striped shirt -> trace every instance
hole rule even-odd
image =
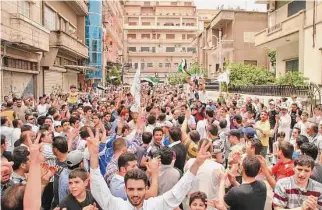
[[[310,178],[307,187],[304,189],[296,185],[294,176],[290,176],[292,177],[288,177],[280,179],[277,183],[275,187],[273,201],[273,206],[276,207],[287,208],[291,208],[289,209],[301,207],[304,201],[311,195],[317,198],[318,198],[318,202],[317,209],[322,210],[322,184],[319,183],[311,179]]]

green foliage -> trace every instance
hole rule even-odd
[[[288,72],[285,74],[284,74],[277,78],[276,84],[283,85],[288,85],[297,87],[304,86],[308,85],[308,78],[304,77],[302,72],[294,71],[296,72]]]
[[[267,55],[269,55],[267,56],[271,59],[270,60],[271,65],[273,68],[275,72],[276,66],[276,51],[274,50],[270,50]]]
[[[120,85],[121,83],[121,76],[122,78],[120,67],[116,66],[111,66],[113,67],[107,68],[106,81],[106,83],[109,84]],[[111,77],[116,77],[116,79],[111,80]]]
[[[187,71],[188,73],[193,74],[202,74],[204,78],[207,78],[208,76],[207,74],[207,70],[202,67],[198,62],[194,62],[196,63],[193,63]]]
[[[184,73],[173,73],[168,76],[168,81],[170,85],[175,85],[187,83],[187,81],[188,75]]]
[[[242,86],[259,85],[263,85],[272,84],[275,82],[275,78],[273,74],[262,67],[255,66],[242,64],[243,63],[230,63],[228,67],[229,67],[230,71],[230,77],[229,75],[230,81],[229,86]]]

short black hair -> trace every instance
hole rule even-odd
[[[63,126],[67,121],[69,124],[69,120],[65,118],[66,119],[62,119],[61,122],[61,126]]]
[[[211,110],[206,110],[206,115],[209,117],[213,118],[214,114],[215,113]]]
[[[142,180],[144,182],[145,186],[148,186],[148,178],[145,172],[140,169],[135,169],[128,171],[125,176],[124,178],[125,186],[127,185],[127,181],[131,179],[134,180]]]
[[[217,136],[218,134],[218,127],[212,124],[211,124],[207,126],[207,131],[213,136]]]
[[[189,202],[189,206],[191,206],[191,204],[192,204],[194,200],[200,199],[205,205],[207,208],[207,196],[204,192],[198,191],[193,193],[190,196]]]
[[[306,136],[302,135],[299,135],[296,140],[296,143],[299,148],[301,148],[301,145],[305,143],[309,142],[309,140]]]
[[[29,160],[28,156],[30,155],[30,152],[29,152],[27,147],[23,146],[19,146],[15,148],[14,149],[12,154],[13,162],[14,162],[13,167],[12,165],[13,170],[18,170],[21,165],[21,164],[25,163]]]
[[[2,126],[8,122],[8,118],[6,116],[2,116],[1,119],[1,126]]]
[[[181,125],[182,125],[185,119],[185,115],[180,115],[177,120],[179,121],[177,122]]]
[[[50,115],[54,115],[57,111],[58,110],[54,107],[50,107],[48,110],[48,114]],[[63,110],[63,107],[62,108]]]
[[[181,141],[182,137],[182,132],[180,128],[178,127],[171,127],[169,130],[169,134],[170,138],[174,141]]]
[[[317,159],[318,155],[318,148],[314,143],[307,142],[303,143],[300,147],[300,151],[301,149],[302,154],[307,155],[311,157],[315,160]]]
[[[128,152],[124,152],[126,153],[121,154],[118,159],[118,168],[120,171],[121,167],[126,167],[128,164],[128,162],[137,160],[136,156],[132,153]]]
[[[263,146],[260,140],[256,138],[250,138],[249,140],[251,143],[251,147],[255,148],[255,155],[260,155],[260,154],[262,150]]]
[[[54,149],[55,147],[59,152],[63,153],[67,153],[68,151],[68,143],[66,139],[67,138],[65,138],[61,136],[57,136],[53,138],[53,141],[52,145]]]
[[[40,127],[41,126],[44,124],[46,117],[47,116],[41,116],[37,118],[37,123]]]
[[[155,127],[153,130],[153,136],[154,136],[156,132],[162,132],[163,134],[163,129],[160,127]]]
[[[12,122],[12,124],[14,128],[18,128],[19,120],[20,119],[14,119]]]
[[[297,157],[294,162],[294,166],[296,167],[297,165],[302,166],[307,166],[311,168],[312,170],[314,167],[314,159],[311,157],[307,155],[301,155]]]
[[[15,184],[11,186],[2,193],[1,203],[1,207],[6,210],[23,210],[23,201],[25,190],[26,185],[21,183],[19,184]]]
[[[190,139],[195,143],[199,143],[198,142],[201,138],[201,137],[198,131],[193,130],[193,132],[192,130],[189,134]]]
[[[237,120],[235,121],[239,124],[242,124],[242,119],[241,115],[237,114],[233,116],[233,120]]]
[[[223,129],[227,127],[227,120],[225,119],[221,120],[220,119],[219,126],[222,130]]]
[[[244,169],[245,173],[248,177],[256,177],[261,167],[260,163],[257,157],[246,156],[243,161],[242,165]]]
[[[85,112],[86,114],[89,110],[93,111],[92,107],[88,106],[87,106],[83,107],[84,114]]]
[[[148,132],[143,132],[142,136],[142,140],[144,144],[149,144],[152,140],[152,136],[153,138],[152,133]]]
[[[72,125],[76,123],[77,121],[81,121],[80,120],[79,118],[75,116],[71,116],[69,120],[70,125]]]
[[[5,144],[6,142],[6,136],[1,134],[0,137],[1,135],[1,145]]]
[[[158,151],[158,155],[160,155],[161,163],[161,164],[166,165],[170,165],[172,163],[173,159],[173,150],[170,148],[166,146],[164,147],[163,147]]]
[[[147,119],[148,123],[148,124],[153,125],[156,123],[156,117],[153,115],[149,115]]]
[[[24,125],[19,129],[21,129],[21,133],[27,131],[31,131],[32,129],[33,128],[29,125]]]

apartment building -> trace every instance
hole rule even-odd
[[[263,1],[257,0],[257,3],[262,3],[267,4],[268,10],[268,26],[255,35],[255,45],[260,48],[265,48],[276,51],[276,76],[279,76],[289,71],[299,71],[303,72],[304,76],[308,77],[310,81],[318,84],[322,84],[322,1],[273,1],[269,0]]]
[[[267,26],[267,14],[262,12],[247,11],[239,10],[220,10],[202,32],[197,35],[193,42],[194,46],[196,46],[198,54],[197,60],[208,72],[208,78],[215,78],[223,67],[226,62],[242,63],[267,67],[267,52],[265,49],[255,48],[255,34]]]
[[[201,33],[203,30],[205,28],[206,28],[213,18],[215,16],[219,13],[220,10],[208,9],[197,9],[197,11],[200,27],[202,30],[202,31],[200,31]],[[203,28],[202,26],[203,24]]]
[[[24,96],[33,95],[38,96],[45,93],[48,94],[54,91],[61,91],[66,92],[71,84],[78,85],[77,75],[82,73],[84,69],[83,65],[84,59],[88,58],[88,48],[84,45],[85,35],[85,17],[88,12],[88,5],[83,1],[27,1],[1,1],[1,53],[2,57],[1,74],[1,84],[2,94],[6,95],[14,93],[19,96],[24,95]]]
[[[38,1],[1,1],[1,75],[1,95],[8,95],[14,93],[18,95],[36,95],[38,88],[37,78],[40,71],[40,61],[42,57],[42,52],[49,52],[49,46],[50,30],[43,26],[42,21],[42,2]]]
[[[196,52],[196,48],[191,46],[191,43],[199,29],[199,23],[196,8],[192,0],[186,0],[182,1],[124,1],[124,22],[123,26],[124,30],[124,61],[130,64],[130,69],[125,74],[125,82],[130,83],[135,73],[136,69],[140,68],[142,77],[147,76],[151,76],[156,77],[162,80],[166,80],[167,76],[172,73],[177,71],[178,65],[182,59],[186,59],[189,67],[195,60]]]
[[[111,0],[109,1],[103,1],[103,41],[103,52],[104,56],[103,63],[103,78],[105,78],[105,70],[115,65],[119,65],[118,66],[122,65],[123,47],[123,41],[124,43],[123,36],[123,0]]]

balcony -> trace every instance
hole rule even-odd
[[[133,43],[139,44],[137,43],[152,44],[173,44],[188,44],[192,43],[193,39],[183,39],[185,40],[179,39],[147,39],[149,38],[136,39],[128,38],[128,43],[135,44]]]
[[[210,28],[213,29],[217,29],[222,27],[222,25],[224,25],[234,20],[234,12],[228,11],[222,11],[218,13],[211,22],[210,24]]]
[[[50,47],[57,47],[67,52],[67,53],[71,53],[77,56],[79,56],[83,58],[88,58],[88,50],[87,46],[82,43],[81,41],[74,37],[62,31],[51,31],[50,34]]]
[[[152,30],[150,29],[157,30],[171,30],[188,31],[193,31],[198,30],[198,26],[191,26],[177,25],[146,25],[148,26],[142,25],[134,25],[124,24],[124,27],[122,27],[126,30],[132,30],[130,29],[137,30]]]
[[[120,49],[122,46],[121,40],[122,38],[122,34],[117,30],[117,26],[116,22],[115,17],[113,17],[108,14],[104,14],[103,17],[103,25],[106,32],[112,39],[117,45]]]
[[[129,54],[129,56],[138,57],[146,57],[144,56],[153,57],[165,57],[163,56],[172,57],[191,57],[196,53],[190,52],[184,52],[180,51],[174,52],[170,52],[158,51],[154,52],[150,51],[138,52],[134,52],[130,51]]]
[[[21,14],[14,13],[16,14],[10,14],[10,26],[2,25],[2,30],[1,35],[3,40],[7,40],[19,46],[20,47],[33,52],[49,52],[49,35],[50,31],[26,17]]]
[[[285,38],[285,40],[298,40],[298,33],[300,29],[304,27],[305,15],[305,11],[303,10],[296,14],[277,24],[265,29],[261,31],[255,35],[255,46],[259,46],[268,44],[269,42],[273,48],[273,45],[280,46],[284,43],[278,41],[280,40],[278,39]],[[276,41],[275,44],[272,42]]]
[[[65,1],[68,6],[73,9],[76,14],[82,16],[87,16],[88,14],[88,1],[86,0],[68,0],[70,1]]]

